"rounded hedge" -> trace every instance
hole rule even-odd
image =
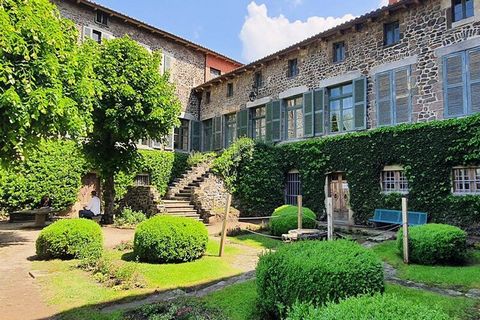
[[[287,320],[335,320],[339,319],[346,320],[445,320],[451,319],[448,315],[441,311],[434,309],[429,306],[413,303],[412,301],[403,299],[394,295],[385,295],[377,294],[373,296],[367,296],[353,297],[343,301],[339,304],[329,303],[324,308],[316,308],[307,304],[299,304],[294,306],[288,315]]]
[[[36,241],[36,252],[39,257],[43,259],[59,258],[60,259],[68,259],[90,257],[97,257],[101,256],[103,249],[103,235],[100,227],[95,221],[84,219],[66,219],[57,221],[43,229]]]
[[[260,257],[256,270],[258,300],[262,311],[271,316],[282,319],[288,309],[296,302],[310,302],[316,305],[322,305],[329,301],[338,301],[345,298],[362,294],[380,292],[384,292],[384,282],[383,263],[375,254],[362,247],[357,243],[345,240],[335,241],[304,241],[280,247],[277,251],[268,253]]]
[[[456,264],[464,262],[467,256],[467,234],[459,228],[454,226],[442,224],[425,224],[425,225],[409,227],[409,257],[411,262],[428,265],[439,264],[446,264],[451,263]],[[397,235],[397,246],[403,256],[403,233],[401,228]]]
[[[273,212],[272,216],[270,223],[270,228],[273,235],[280,236],[283,234],[289,233],[287,232],[298,228],[298,207],[290,205],[284,205],[279,207]],[[316,216],[314,212],[308,208],[303,207],[302,218],[302,225],[304,229],[312,229],[316,227]]]
[[[194,260],[200,257],[205,253],[208,241],[208,233],[204,224],[199,221],[184,217],[178,217],[163,215],[159,215],[151,218],[139,224],[136,229],[134,240],[134,253],[142,261],[165,263],[178,262],[185,262]]]

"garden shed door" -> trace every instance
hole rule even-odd
[[[350,214],[349,201],[350,194],[347,180],[345,174],[341,172],[336,172],[329,175],[329,187],[328,196],[332,198],[333,208],[333,216],[334,220],[339,221],[349,221]]]

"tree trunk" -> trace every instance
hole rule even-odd
[[[104,213],[104,223],[108,224],[112,224],[113,222],[114,205],[115,199],[115,186],[114,175],[110,175],[105,179],[104,190],[104,200],[105,204]]]

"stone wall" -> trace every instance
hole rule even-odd
[[[207,105],[203,97],[201,108],[201,119],[205,120],[216,116],[233,112],[246,108],[254,77],[254,72],[262,71],[264,85],[260,89],[256,100],[267,97],[278,99],[279,94],[291,88],[305,87],[305,91],[322,87],[325,83],[337,81],[338,85],[350,76],[367,76],[368,86],[367,98],[368,102],[368,128],[376,127],[375,112],[375,73],[382,69],[388,70],[404,63],[411,63],[412,75],[410,80],[412,88],[412,122],[443,119],[443,84],[441,75],[442,59],[438,49],[447,46],[457,47],[461,50],[462,43],[469,39],[480,44],[480,0],[475,0],[476,13],[475,17],[453,25],[448,24],[447,15],[451,2],[446,0],[425,0],[416,5],[374,19],[361,25],[355,30],[340,32],[333,36],[319,40],[304,48],[300,47],[293,52],[267,62],[264,65],[243,73],[226,82],[215,84],[209,89],[211,93],[211,102]],[[399,43],[386,47],[383,42],[384,24],[398,20],[400,24],[401,38]],[[344,41],[346,48],[346,58],[344,62],[333,63],[333,43]],[[299,75],[291,78],[287,78],[287,69],[288,59],[298,58]],[[232,97],[227,98],[227,83],[233,83],[234,93]]]
[[[118,205],[120,210],[125,207],[130,207],[132,210],[144,212],[148,217],[152,216],[160,212],[160,197],[155,187],[151,186],[129,186],[128,190],[123,199],[119,201]]]

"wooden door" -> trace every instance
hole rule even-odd
[[[331,173],[329,181],[329,195],[332,199],[333,207],[333,216],[334,220],[348,221],[349,217],[349,192],[348,183],[345,177],[345,173]]]

